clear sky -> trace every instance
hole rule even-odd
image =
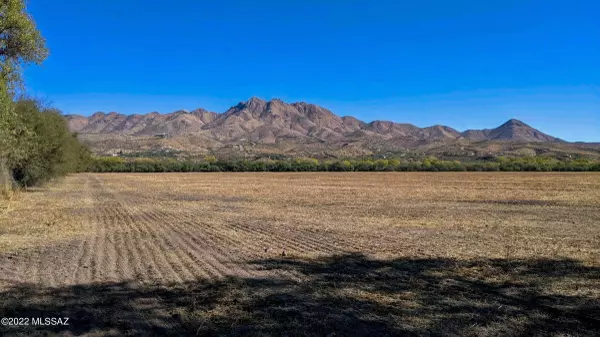
[[[66,113],[90,114],[97,111],[116,111],[124,113],[167,112],[200,107],[220,112],[252,96],[317,103],[340,115],[351,115],[366,121],[381,119],[413,123],[419,126],[442,124],[458,129],[495,127],[511,118],[517,118],[543,131],[570,141],[600,141],[600,1],[596,0],[443,0],[399,1],[304,0],[172,1],[130,0],[29,0],[28,7],[47,41],[52,54],[42,66],[26,68],[26,87],[38,97],[49,100]]]

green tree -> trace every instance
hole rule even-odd
[[[31,132],[17,135],[17,140],[26,155],[18,157],[12,156],[9,163],[14,179],[22,185],[33,185],[45,182],[52,178],[70,173],[84,170],[89,154],[88,149],[76,140],[76,135],[69,132],[66,121],[57,109],[45,108],[35,100],[28,99],[15,102],[15,111],[22,124],[27,125]]]
[[[9,91],[19,84],[21,79],[21,65],[29,63],[40,63],[49,55],[45,45],[45,41],[38,30],[32,17],[27,13],[25,4],[23,0],[0,0],[0,73],[4,83],[7,83]]]
[[[23,0],[0,0],[0,183],[3,189],[7,189],[9,183],[6,178],[11,165],[11,161],[20,161],[27,157],[27,151],[32,149],[28,145],[24,146],[17,140],[33,136],[32,131],[18,116],[13,103],[13,99],[16,89],[22,87],[21,77],[22,65],[29,63],[40,63],[48,56],[48,51],[45,46],[45,42],[31,17],[27,12]]]

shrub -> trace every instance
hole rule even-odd
[[[246,160],[234,161],[221,160],[211,163],[204,161],[199,162],[189,161],[178,161],[171,159],[130,158],[110,157],[94,157],[89,164],[87,170],[97,172],[240,172],[261,172],[265,171],[276,172],[343,171],[501,171],[577,171],[600,170],[600,162],[580,159],[563,162],[552,158],[543,158],[539,157],[506,159],[491,161],[475,161],[463,163],[456,161],[446,161],[433,158],[402,162],[395,160],[333,160],[320,162],[315,159],[305,158],[290,160],[264,160],[250,161]]]
[[[30,132],[22,133],[17,136],[18,151],[22,154],[7,161],[14,180],[19,184],[25,186],[30,186],[43,183],[55,177],[63,176],[69,173],[85,170],[89,160],[89,151],[77,140],[77,136],[69,131],[66,121],[58,110],[45,108],[35,100],[26,99],[15,102],[15,108],[20,124],[25,125]]]

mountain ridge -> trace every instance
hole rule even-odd
[[[557,142],[564,142],[557,138],[546,134],[517,119],[512,119],[494,129],[466,130],[462,132],[448,126],[436,125],[422,128],[411,124],[380,120],[365,122],[351,116],[339,116],[327,109],[314,104],[303,102],[287,103],[279,99],[265,100],[253,96],[246,101],[242,101],[222,113],[213,112],[200,108],[191,111],[181,110],[163,114],[157,112],[127,115],[114,112],[97,112],[88,117],[80,115],[65,115],[71,131],[81,134],[142,136],[166,135],[170,137],[177,137],[189,135],[201,135],[221,142],[246,141],[268,144],[274,144],[283,141],[305,141],[314,140],[328,142],[351,141],[363,138],[375,138],[383,141],[404,139],[405,143],[427,143],[451,140],[465,139],[471,141]]]

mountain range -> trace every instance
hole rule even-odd
[[[165,114],[156,113],[127,115],[114,112],[106,113],[98,112],[88,117],[77,115],[65,115],[70,129],[75,132],[97,152],[104,153],[119,150],[129,152],[165,149],[192,152],[213,152],[219,149],[236,147],[239,151],[248,152],[248,148],[259,148],[259,152],[298,151],[306,154],[336,152],[340,155],[355,155],[386,151],[399,151],[413,149],[429,149],[460,144],[462,148],[471,144],[498,143],[506,147],[508,143],[526,143],[557,144],[566,143],[558,138],[548,135],[516,119],[512,119],[494,129],[470,130],[460,132],[448,126],[437,125],[423,128],[410,124],[378,120],[367,123],[350,116],[340,117],[324,107],[304,102],[288,103],[278,99],[267,101],[254,97],[230,108],[222,114],[201,109],[191,111],[181,110]]]

